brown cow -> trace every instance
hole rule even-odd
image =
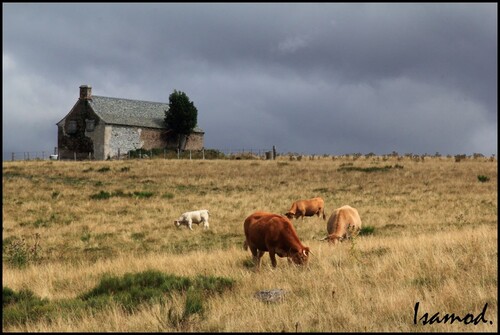
[[[265,212],[255,212],[246,218],[244,222],[244,230],[246,238],[244,245],[245,249],[250,248],[257,268],[260,268],[261,262],[261,257],[268,250],[273,268],[277,266],[276,254],[280,257],[285,257],[297,264],[306,264],[310,253],[310,249],[302,244],[299,239],[292,223],[285,217],[281,215]]]
[[[304,216],[312,216],[316,215],[319,217],[321,213],[324,221],[326,218],[324,211],[324,200],[320,197],[316,197],[311,199],[305,200],[301,200],[295,201],[292,205],[290,209],[285,215],[290,219],[294,218],[296,219],[300,217],[304,220]]]
[[[361,229],[361,220],[357,210],[349,205],[345,205],[341,207],[334,210],[331,215],[327,223],[327,230],[329,234],[327,238],[329,242],[333,242],[335,244],[347,238],[354,237],[358,235]]]

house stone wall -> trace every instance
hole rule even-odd
[[[74,159],[76,154],[76,159],[89,159],[89,154],[94,157],[94,145],[92,137],[87,136],[86,127],[86,120],[95,120],[96,129],[100,124],[99,120],[93,111],[88,106],[87,101],[79,100],[75,105],[67,116],[57,124],[58,128],[58,151],[60,159]],[[70,123],[76,123],[71,132],[70,130]]]
[[[144,143],[141,138],[142,129],[135,127],[127,127],[112,125],[108,125],[105,133],[104,144],[104,159],[110,158],[114,158],[118,156],[118,150],[120,151],[120,155],[124,155],[128,153],[128,151],[135,150],[143,147]]]
[[[203,149],[204,145],[204,134],[202,133],[193,133],[188,136],[186,143],[185,150],[199,150]]]
[[[104,143],[106,127],[103,122],[99,122],[95,127],[93,131],[85,131],[85,136],[91,139],[93,146],[93,158],[98,160],[102,160],[106,158],[104,152],[105,148]]]
[[[126,155],[129,151],[141,148],[145,150],[160,148],[177,149],[177,139],[172,136],[167,136],[165,130],[145,128],[120,126],[114,125],[107,125],[104,132],[98,132],[104,136],[98,138],[97,136],[93,136],[94,145],[95,159],[117,158],[119,149],[121,155]],[[204,133],[194,133],[189,136],[186,143],[185,150],[200,150],[204,147],[203,139]],[[99,144],[104,143],[104,145]]]
[[[143,128],[141,134],[141,139],[143,142],[143,149],[150,150],[148,149],[162,148],[166,147],[166,131],[164,130],[157,129]]]

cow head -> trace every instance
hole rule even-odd
[[[180,225],[180,223],[177,219],[176,221],[175,219],[174,224],[178,229]]]
[[[342,237],[334,234],[332,234],[328,236],[327,237],[328,242],[333,243],[334,245],[342,241]]]
[[[303,265],[307,263],[310,252],[311,254],[309,247],[304,247],[302,250],[295,253],[291,256],[292,261],[296,264]]]
[[[294,218],[295,214],[296,213],[292,213],[291,211],[288,212],[284,214],[288,219],[290,219]]]

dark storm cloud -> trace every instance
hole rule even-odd
[[[3,143],[4,159],[11,151],[48,150],[57,145],[57,122],[65,116],[77,101],[79,84],[91,84],[95,95],[168,102],[168,96],[175,89],[185,91],[198,108],[198,123],[206,132],[205,147],[223,149],[265,149],[275,144],[280,152],[325,153],[430,153],[452,154],[480,152],[489,155],[497,152],[497,4],[237,4],[3,4]]]

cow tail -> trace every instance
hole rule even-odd
[[[323,211],[323,220],[326,220],[326,215],[324,209],[324,207],[322,213]]]

